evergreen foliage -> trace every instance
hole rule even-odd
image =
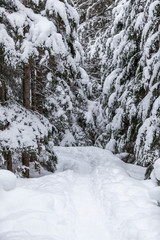
[[[1,165],[6,166],[8,160],[4,157],[6,151],[11,153],[14,162],[14,153],[18,154],[18,161],[20,166],[29,165],[28,161],[34,159],[35,165],[40,164],[53,171],[55,163],[53,151],[50,146],[54,144],[67,145],[80,145],[90,143],[84,131],[82,122],[85,122],[85,111],[87,111],[87,100],[84,92],[88,84],[88,80],[84,79],[87,75],[81,67],[81,53],[82,51],[81,46],[77,40],[77,35],[76,31],[79,18],[77,13],[73,6],[72,2],[55,0],[55,1],[48,0],[46,1],[24,0],[10,1],[4,0],[0,8],[0,64],[1,70],[0,89],[1,113],[3,116],[1,120],[2,128],[0,133],[1,141],[0,145],[1,157]],[[18,123],[22,124],[16,128],[20,133],[21,138],[14,134],[15,139],[4,139],[5,134],[12,134],[12,125]],[[11,110],[11,105],[15,112],[9,115],[6,113]],[[22,141],[26,138],[25,133],[30,141]],[[9,170],[17,170],[17,163],[14,168]],[[41,121],[43,115],[47,120]],[[28,125],[28,133],[24,131]],[[34,117],[38,120],[33,121]],[[8,127],[5,122],[9,123]],[[47,127],[49,123],[51,127]],[[13,140],[14,144],[10,141]]]
[[[112,25],[106,30],[105,35],[107,39],[105,43],[105,53],[102,58],[104,75],[102,76],[103,90],[101,101],[104,112],[104,119],[106,126],[101,142],[102,146],[111,149],[115,152],[126,152],[132,155],[134,160],[139,164],[145,165],[156,160],[160,154],[160,94],[160,24],[159,15],[160,5],[159,1],[154,0],[144,1],[138,0],[136,1],[126,0],[117,1],[112,13]],[[108,144],[105,146],[106,138]]]

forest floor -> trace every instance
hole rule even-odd
[[[15,187],[9,173],[2,178],[0,173],[0,179],[1,183],[0,192],[0,240],[152,240],[159,240],[160,232],[160,207],[157,205],[160,200],[160,188],[151,180],[144,181],[145,168],[124,163],[109,151],[93,147],[53,147],[58,157],[57,172],[39,178],[23,179],[17,179]],[[5,182],[11,188],[5,189]]]

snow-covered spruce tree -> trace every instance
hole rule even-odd
[[[0,99],[1,103],[0,110],[0,158],[2,167],[15,171],[20,171],[24,170],[24,176],[29,177],[29,168],[36,168],[40,170],[41,166],[53,171],[55,166],[54,155],[52,148],[53,144],[68,145],[81,145],[85,143],[91,144],[84,130],[86,120],[85,111],[87,111],[87,100],[83,90],[87,90],[88,78],[86,73],[81,67],[81,46],[76,39],[76,30],[78,22],[78,15],[72,5],[72,1],[46,0],[17,0],[15,1],[1,0],[0,11],[0,68],[1,72],[0,85]]]
[[[97,144],[112,150],[114,152],[126,152],[133,156],[133,160],[142,165],[146,165],[155,161],[160,155],[160,16],[160,2],[157,0],[149,0],[145,1],[139,0],[134,1],[130,0],[118,0],[112,12],[112,19],[111,26],[106,31],[106,36],[108,36],[105,47],[105,53],[102,58],[103,62],[104,75],[103,79],[103,92],[101,101],[103,105],[105,123],[106,127],[103,134],[97,139]]]
[[[80,24],[78,29],[79,37],[81,43],[85,52],[84,51],[85,63],[85,68],[90,77],[91,84],[90,88],[89,97],[91,100],[98,98],[100,94],[102,89],[101,80],[101,76],[103,75],[102,68],[102,59],[104,48],[105,41],[106,37],[105,34],[106,30],[110,25],[111,18],[111,14],[113,6],[114,1],[108,0],[95,0],[85,1],[80,0],[74,1],[78,12],[80,16]]]
[[[104,47],[106,39],[106,35],[105,34],[106,30],[110,25],[112,8],[114,7],[110,4],[114,4],[114,1],[106,0],[102,0],[94,1],[96,0],[85,1],[80,0],[74,1],[76,9],[79,13],[80,17],[80,24],[78,30],[79,39],[83,47],[84,51],[84,67],[89,76],[89,82],[87,94],[88,98],[88,109],[87,118],[86,131],[89,137],[92,142],[92,145],[94,145],[98,136],[103,133],[104,125],[104,120],[102,116],[102,106],[99,101],[100,96],[102,91],[102,87],[101,80],[103,73],[103,63],[102,58],[104,54]]]

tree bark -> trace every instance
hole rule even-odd
[[[36,104],[37,106],[36,102],[37,104],[36,97],[36,80],[35,73],[35,69],[31,67],[31,89],[32,103],[32,110],[35,111],[37,110]]]
[[[25,108],[30,109],[30,95],[31,85],[30,66],[28,64],[24,64],[23,69],[24,73],[23,82],[23,104]]]
[[[12,166],[12,156],[10,151],[7,155],[7,169],[11,171],[13,171]]]
[[[3,104],[4,103],[6,99],[5,100],[6,94],[6,89],[4,75],[4,55],[1,47],[0,49],[0,102]]]
[[[29,153],[25,152],[23,152],[22,155],[22,164],[26,167],[24,171],[24,177],[29,178],[29,167],[30,157]]]
[[[36,78],[37,90],[36,95],[37,105],[37,109],[40,114],[43,114],[43,110],[44,98],[44,86],[43,82],[42,71],[41,66],[39,66],[37,72]]]
[[[3,105],[5,101],[6,100],[5,95],[6,97],[6,91],[5,82],[3,78],[1,78],[0,81],[1,82],[0,85],[0,101]]]
[[[12,155],[10,151],[4,151],[3,154],[3,156],[6,162],[7,167],[7,171],[8,170],[12,171],[13,170],[12,167]]]

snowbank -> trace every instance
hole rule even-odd
[[[54,147],[58,160],[57,172],[55,174],[33,179],[17,179],[17,187],[12,191],[4,192],[0,200],[0,239],[5,240],[89,240],[151,240],[159,240],[160,232],[159,226],[160,218],[160,209],[158,206],[159,188],[153,184],[151,180],[143,181],[145,168],[124,163],[110,152],[99,148],[89,147],[66,147]]]
[[[11,172],[7,170],[4,170],[0,169],[0,190],[1,188],[6,191],[12,190],[16,187],[16,183],[17,179],[15,175]]]

